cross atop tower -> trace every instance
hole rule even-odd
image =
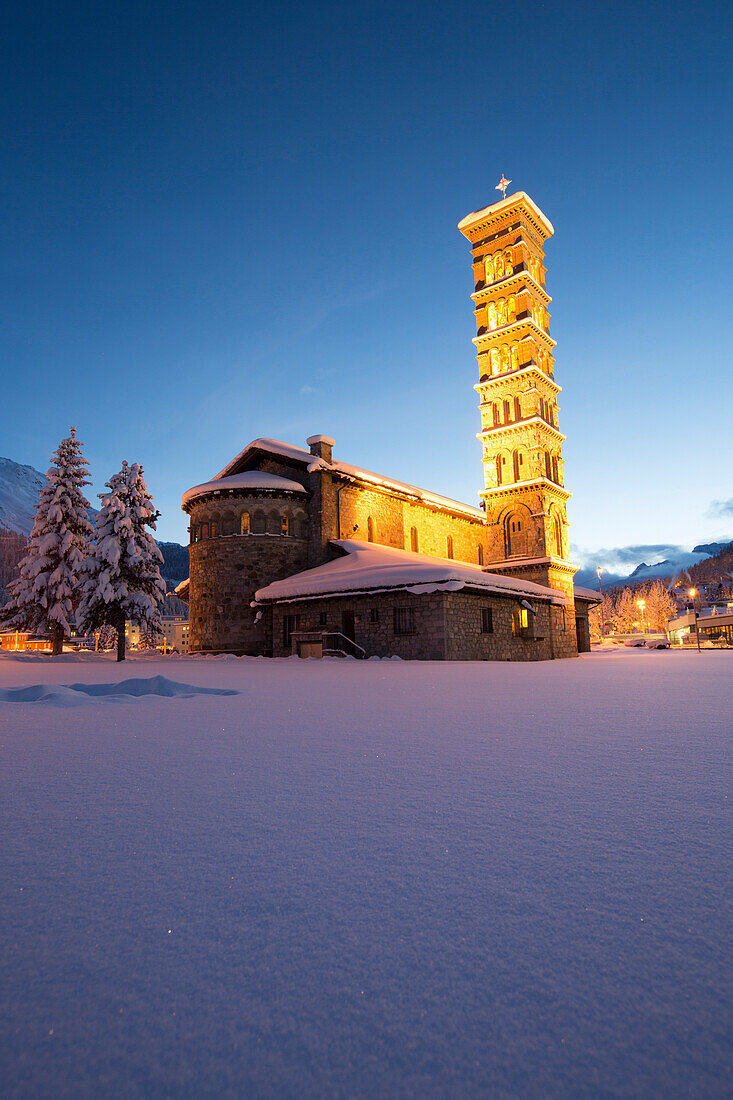
[[[500,182],[496,185],[495,190],[501,190],[503,198],[507,197],[506,196],[506,189],[509,184],[511,184],[512,180],[506,179],[502,172],[502,176]]]

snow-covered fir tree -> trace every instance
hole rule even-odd
[[[82,444],[76,439],[76,430],[72,426],[69,438],[63,439],[52,458],[52,465],[47,474],[47,481],[41,490],[35,518],[24,556],[19,564],[19,578],[9,586],[10,602],[3,611],[3,620],[9,625],[36,633],[52,633],[53,654],[61,653],[64,639],[71,633],[70,619],[80,595],[82,565],[88,554],[93,528],[88,515],[90,505],[83,492],[83,486],[91,484],[87,477],[88,467],[82,452]]]
[[[106,483],[109,493],[99,495],[103,506],[97,516],[94,546],[84,566],[84,578],[79,617],[85,631],[93,630],[107,624],[117,629],[117,660],[125,660],[125,621],[130,620],[154,630],[161,630],[160,606],[165,596],[165,585],[158,570],[163,557],[150,531],[155,529],[158,515],[144,480],[142,466],[123,462],[121,471]]]

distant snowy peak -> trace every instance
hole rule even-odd
[[[31,466],[19,464],[7,458],[0,457],[0,527],[26,536],[30,534],[35,517],[40,491],[46,482],[46,475]],[[88,511],[93,522],[98,510],[92,507]],[[89,490],[87,486],[86,495],[89,500]]]
[[[700,544],[693,547],[692,553],[697,554],[704,554],[707,556],[714,556],[724,550],[727,550],[733,547],[733,542],[716,542],[710,543]]]
[[[30,534],[34,519],[40,491],[46,480],[45,475],[29,465],[21,465],[7,458],[0,457],[0,526],[26,536]]]
[[[697,544],[691,551],[679,546],[666,546],[661,548],[665,553],[664,559],[650,564],[643,560],[630,569],[632,563],[631,554],[638,549],[640,557],[644,551],[656,550],[656,547],[624,547],[609,551],[599,551],[595,561],[592,555],[583,554],[583,564],[575,577],[575,584],[597,587],[596,565],[601,565],[603,569],[602,580],[603,586],[618,584],[622,585],[647,580],[672,578],[691,567],[702,563],[733,546],[732,541]]]

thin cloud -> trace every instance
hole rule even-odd
[[[733,498],[726,501],[712,501],[708,509],[707,516],[711,518],[715,518],[729,516],[733,516]]]

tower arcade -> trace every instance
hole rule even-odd
[[[567,517],[566,507],[570,494],[564,487],[562,449],[557,400],[560,390],[554,379],[554,340],[549,336],[550,298],[545,289],[544,243],[555,230],[527,193],[518,192],[464,218],[457,226],[472,246],[475,291],[472,295],[477,328],[476,345],[480,379],[476,386],[480,402],[482,452],[485,487],[481,495],[485,503],[490,551],[487,564],[492,572],[521,576],[563,591],[570,604],[555,616],[553,633],[560,648],[576,648],[572,579],[576,569],[568,560]]]

